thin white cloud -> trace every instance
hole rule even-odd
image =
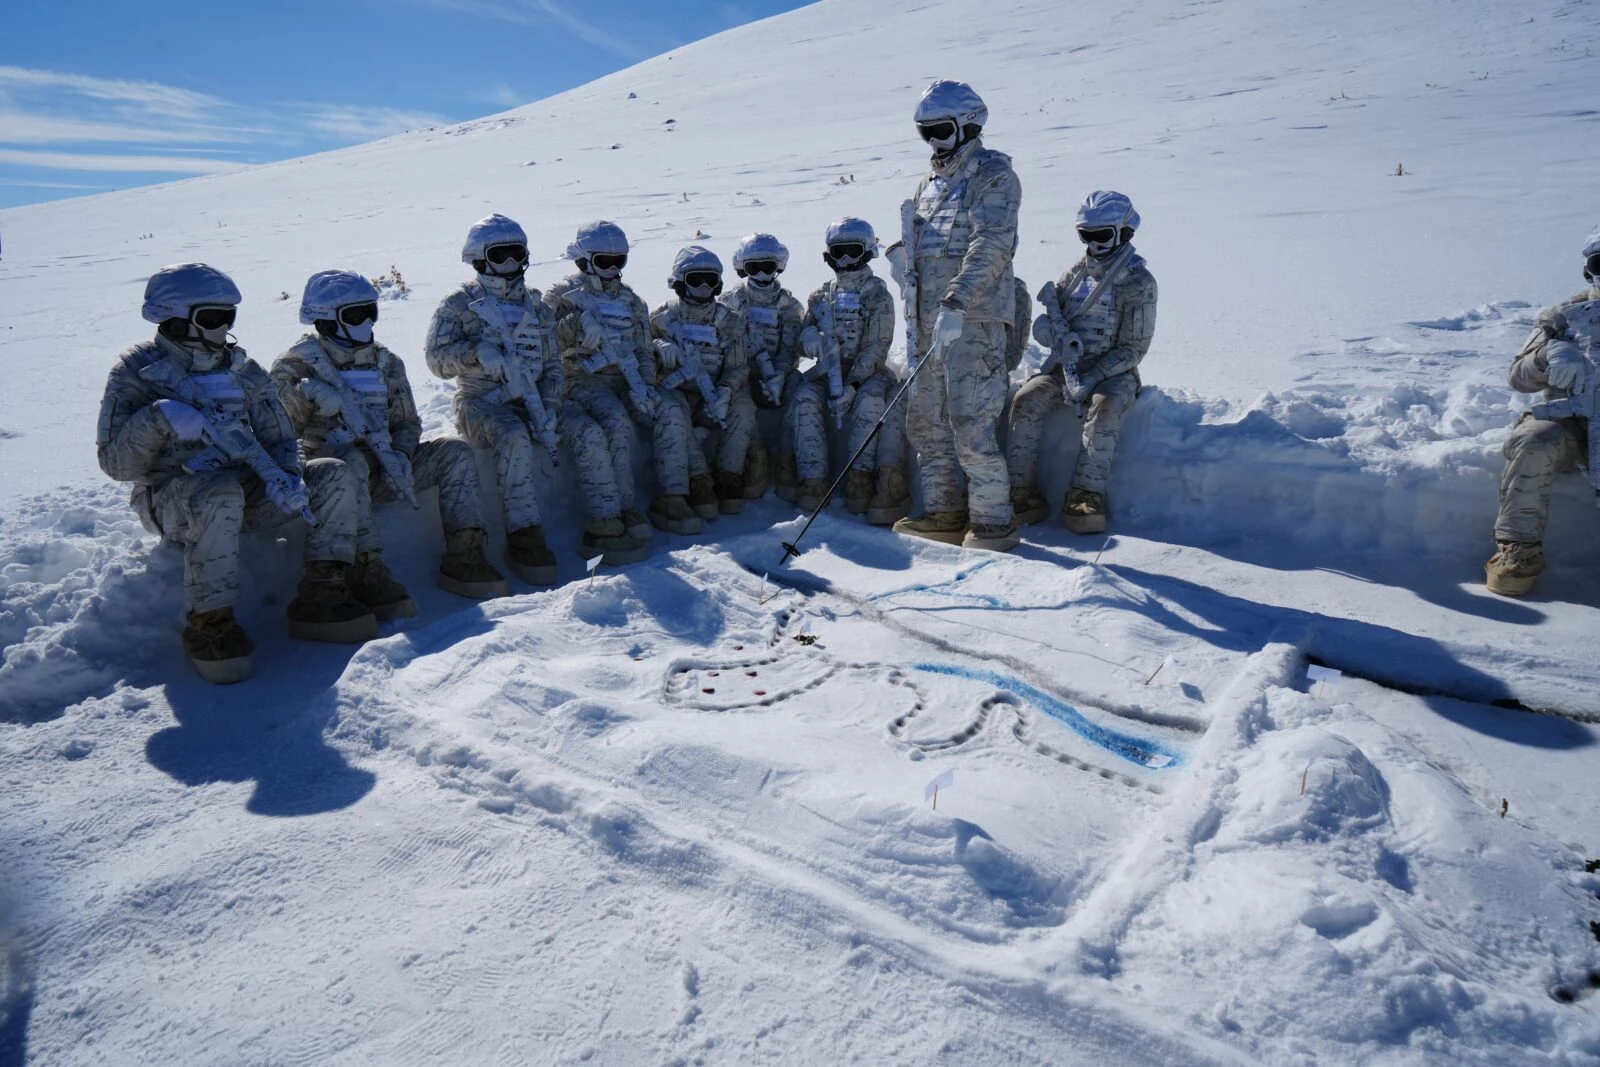
[[[405,0],[415,6],[491,19],[544,30],[553,22],[575,37],[622,58],[631,59],[645,58],[648,53],[632,42],[609,31],[598,23],[582,18],[555,0]]]
[[[31,113],[11,107],[0,106],[0,144],[81,144],[98,142],[128,144],[174,144],[186,142],[236,142],[245,139],[238,134],[213,128],[165,128],[113,122],[100,122]]]
[[[108,186],[61,182],[12,179],[0,179],[0,186],[30,188],[38,188],[76,190],[103,190],[112,188]]]
[[[179,118],[194,118],[227,103],[219,98],[194,91],[152,82],[97,78],[92,76],[11,66],[0,66],[0,89],[66,90],[76,95],[119,105],[127,105],[151,114]]]
[[[301,110],[301,120],[306,128],[322,134],[359,141],[381,138],[411,130],[450,124],[449,120],[427,113],[380,107],[367,107],[325,104],[298,104],[293,106]]]
[[[239,169],[248,165],[233,161],[186,156],[129,155],[24,150],[0,148],[0,165],[30,167],[54,170],[135,172],[189,174],[205,174]]]
[[[574,35],[589,43],[619,56],[632,59],[645,57],[638,48],[627,41],[609,32],[601,26],[579,17],[554,0],[532,0],[536,7],[556,21]]]

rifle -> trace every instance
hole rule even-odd
[[[369,418],[366,411],[346,386],[337,369],[325,353],[320,351],[306,353],[304,357],[318,379],[338,392],[340,403],[340,416],[345,425],[356,438],[366,443],[377,459],[386,480],[394,491],[405,498],[414,509],[420,507],[411,476],[401,468],[398,457],[393,448],[387,425]]]
[[[587,290],[578,287],[564,297],[580,309],[580,337],[585,338],[596,337],[600,339],[599,348],[580,360],[580,365],[589,373],[594,374],[609,366],[615,367],[625,380],[634,407],[647,417],[653,417],[655,404],[648,387],[640,376],[635,356],[620,349],[603,322],[596,307],[597,299]]]
[[[264,482],[291,477],[270,456],[241,417],[213,400],[197,382],[168,359],[161,359],[139,371],[141,377],[166,388],[175,398],[195,408],[207,417],[215,432],[212,438],[213,446],[232,463],[243,463]],[[314,527],[318,521],[310,506],[309,495],[302,480],[294,479],[299,487],[289,493],[280,509],[286,514],[298,514]]]
[[[842,402],[844,395],[844,386],[842,374],[842,357],[837,333],[831,294],[824,297],[818,304],[814,313],[818,324],[822,342],[822,356],[821,363],[826,374],[830,408],[836,429],[842,429],[845,411]]]
[[[704,401],[706,412],[719,427],[725,429],[729,397],[727,392],[718,388],[704,369],[693,346],[685,341],[682,330],[692,325],[714,333],[714,326],[703,324],[688,324],[678,321],[673,324],[673,341],[680,353],[680,365],[659,383],[663,390],[675,389],[692,382]]]
[[[1133,244],[1123,246],[1083,299],[1070,313],[1063,312],[1060,305],[1060,294],[1053,282],[1047,282],[1038,295],[1038,299],[1045,304],[1054,336],[1059,342],[1041,369],[1047,371],[1058,362],[1075,403],[1081,405],[1085,399],[1079,364],[1082,357],[1082,341],[1071,328],[1071,324],[1098,299],[1104,289],[1118,279],[1135,254]],[[1070,365],[1061,355],[1071,353]]]
[[[1533,404],[1532,413],[1542,419],[1582,418],[1586,421],[1588,448],[1586,474],[1596,497],[1596,505],[1600,508],[1600,368],[1595,357],[1595,335],[1600,329],[1600,301],[1588,301],[1568,316],[1569,328],[1565,339],[1581,345],[1586,369],[1584,386],[1567,397]],[[1582,329],[1572,327],[1574,317]]]
[[[891,249],[888,255],[892,268],[900,283],[906,324],[906,356],[909,368],[915,368],[919,357],[921,326],[917,301],[918,293],[918,278],[916,272],[916,260],[921,222],[916,213],[917,201],[908,198],[901,204],[901,243],[898,253],[898,266],[896,262],[895,250]]]
[[[529,353],[517,341],[496,300],[486,297],[472,303],[468,306],[494,328],[501,338],[504,352],[504,387],[508,399],[522,399],[534,435],[550,454],[553,466],[559,466],[558,443],[554,420],[544,406],[538,385],[542,370],[542,355]],[[534,309],[528,308],[528,314],[532,315]]]
[[[778,376],[767,351],[763,349],[756,352],[755,359],[759,370],[758,381],[761,388],[768,401],[776,405],[781,401],[782,391],[782,381]]]

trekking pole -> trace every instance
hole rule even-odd
[[[928,358],[915,361],[907,377],[887,403],[884,412],[876,422],[863,443],[859,446],[829,487],[817,507],[813,510],[799,533],[792,541],[782,542],[784,553],[778,566],[783,567],[791,556],[796,557],[800,554],[799,544],[819,514],[828,504],[839,486],[853,466],[856,460],[876,438],[886,420],[925,364],[931,361],[938,351],[937,346]]]

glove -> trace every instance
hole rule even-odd
[[[580,340],[581,346],[597,353],[604,348],[606,339],[605,332],[591,317],[586,315],[582,320],[582,328]]]
[[[933,347],[938,348],[946,348],[954,344],[962,334],[964,322],[964,313],[959,310],[946,307],[941,307],[937,315],[933,329]]]
[[[487,375],[498,380],[505,380],[504,355],[499,346],[487,341],[479,342],[475,352],[477,361]]]
[[[714,390],[712,400],[706,405],[708,413],[713,421],[720,425],[726,422],[731,400],[731,390],[725,385]]]
[[[830,398],[827,403],[828,409],[836,424],[840,424],[848,414],[856,391],[851,387],[847,386],[839,396]]]
[[[1052,325],[1048,314],[1041,314],[1032,322],[1032,336],[1035,341],[1042,346],[1053,351],[1057,343],[1053,334]]]
[[[781,403],[784,383],[784,377],[780,375],[774,375],[773,377],[760,380],[760,386],[769,402],[775,405]]]
[[[404,452],[397,449],[392,449],[396,474],[391,478],[396,484],[397,491],[401,486],[408,487],[413,485],[414,478],[412,461]]]
[[[642,394],[630,391],[629,398],[638,413],[648,420],[654,420],[659,410],[660,397],[654,389],[647,387]]]
[[[885,258],[888,264],[891,276],[898,286],[904,287],[906,274],[907,259],[905,245],[901,240],[891,244],[885,252]]]
[[[187,443],[201,441],[214,444],[218,438],[216,428],[206,416],[190,405],[173,399],[159,399],[152,405],[167,423],[172,433],[179,441]]]
[[[338,389],[325,382],[313,379],[306,379],[299,382],[299,390],[303,398],[314,410],[316,414],[326,417],[338,414],[342,407],[340,393]]]
[[[1588,367],[1577,345],[1568,341],[1556,340],[1546,346],[1547,380],[1550,389],[1576,391],[1585,387]]]
[[[663,339],[655,341],[655,348],[659,363],[662,368],[669,371],[677,369],[682,363],[682,352],[678,345],[672,341]]]
[[[1063,396],[1069,406],[1080,406],[1091,397],[1100,380],[1093,373],[1080,376],[1071,376],[1063,374]]]
[[[801,334],[801,344],[805,355],[813,359],[821,359],[822,353],[822,346],[820,334],[815,327],[807,327]]]
[[[280,470],[269,472],[263,479],[266,496],[273,505],[285,513],[298,512],[301,501],[306,491],[303,481],[296,475]]]

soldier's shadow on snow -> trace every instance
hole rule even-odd
[[[191,676],[168,682],[164,693],[179,725],[159,731],[148,740],[145,753],[153,766],[187,786],[254,781],[255,788],[245,807],[254,814],[283,817],[317,814],[350,807],[371,791],[377,778],[370,772],[349,765],[341,753],[327,744],[323,733],[336,713],[337,690],[333,686],[359,646],[287,644],[257,649],[258,676],[235,686],[215,687]]]

